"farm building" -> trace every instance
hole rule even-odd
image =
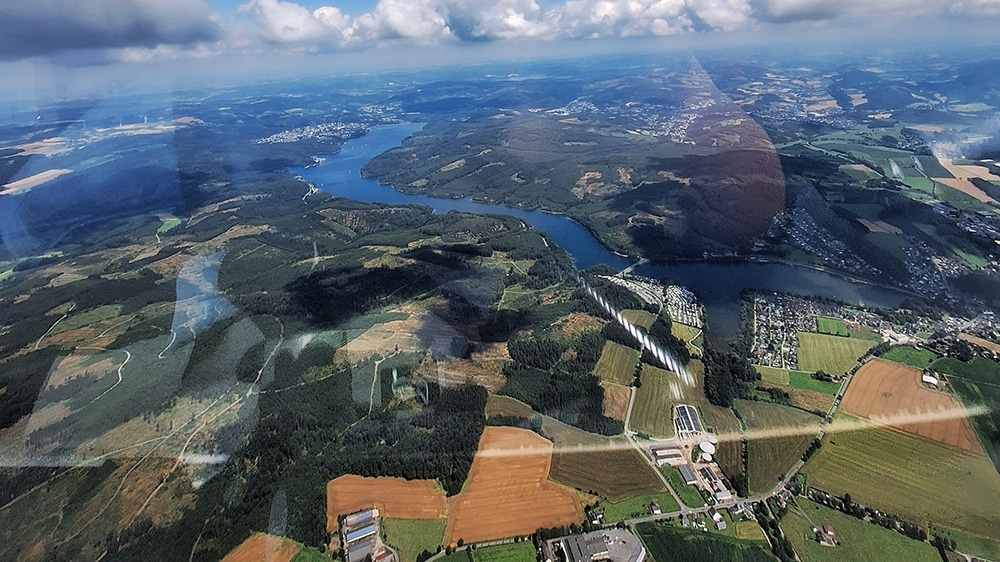
[[[693,438],[703,433],[704,431],[696,409],[692,405],[682,404],[675,407],[675,426],[678,437],[683,440]]]
[[[663,447],[661,448],[652,448],[651,451],[655,460],[660,467],[667,465],[676,466],[685,462],[683,455],[680,449],[676,447]]]
[[[342,542],[346,555],[346,562],[361,562],[368,560],[379,561],[391,557],[391,553],[383,545],[379,536],[380,514],[377,509],[373,508],[346,515],[340,530],[342,534]]]
[[[940,383],[939,379],[932,374],[928,373],[924,373],[921,377],[921,382],[925,384],[936,388]]]
[[[727,528],[727,524],[725,520],[720,520],[715,523],[715,528],[720,531],[724,530]]]
[[[592,509],[589,513],[589,517],[592,524],[599,524],[603,522],[604,516],[604,507]]]
[[[693,468],[691,464],[685,463],[678,467],[679,472],[684,481],[685,485],[693,485],[697,484],[697,477]]]
[[[356,527],[369,522],[379,515],[379,514],[377,509],[370,509],[349,515],[344,518],[344,525],[347,527]]]
[[[371,536],[375,534],[377,530],[377,526],[373,523],[345,533],[346,542],[350,544]]]
[[[816,539],[821,545],[833,547],[837,546],[839,543],[833,528],[830,524],[824,524],[818,529],[814,529],[816,535]]]
[[[374,546],[374,541],[370,540],[366,540],[364,541],[360,541],[348,547],[347,552],[347,556],[348,562],[357,562],[366,560],[366,558],[372,557]]]

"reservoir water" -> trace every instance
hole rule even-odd
[[[291,172],[331,195],[368,203],[416,204],[431,207],[438,213],[453,211],[482,214],[499,214],[515,216],[541,231],[573,257],[578,268],[584,269],[600,263],[622,270],[632,261],[606,249],[583,226],[566,216],[475,202],[470,199],[446,199],[402,193],[373,179],[361,177],[360,170],[371,159],[385,151],[398,146],[405,138],[422,129],[422,124],[381,125],[362,137],[345,142],[338,154],[324,156],[323,163],[305,168],[291,168]],[[705,306],[713,338],[725,340],[732,338],[738,329],[740,291],[745,288],[786,292],[830,298],[851,303],[890,307],[896,307],[907,297],[905,293],[844,278],[830,273],[787,264],[739,262],[726,263],[704,262],[678,262],[680,263],[642,265],[635,270],[637,275],[667,279],[689,288],[697,294]]]

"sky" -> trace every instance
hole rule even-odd
[[[837,39],[889,40],[894,37],[922,41],[995,42],[1000,21],[1000,0],[166,0],[34,0],[0,2],[0,74],[22,79],[0,81],[0,96],[29,92],[47,81],[59,82],[59,75],[75,76],[104,67],[106,76],[131,76],[158,67],[157,73],[193,74],[258,69],[278,70],[312,64],[362,70],[378,61],[403,65],[553,53],[582,53],[615,49],[615,43],[644,41],[655,46],[768,42],[793,37],[801,41]]]

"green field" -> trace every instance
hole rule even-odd
[[[594,368],[593,374],[601,380],[629,386],[633,381],[634,375],[639,359],[638,351],[614,342],[608,341],[603,348],[601,356]]]
[[[754,367],[761,376],[761,380],[764,382],[780,386],[790,386],[789,371],[790,370],[758,365]]]
[[[672,396],[670,388],[671,384],[678,384],[676,374],[643,363],[640,376],[641,386],[637,389],[630,422],[632,430],[649,435],[656,438],[668,438],[674,436],[674,425],[672,419]]]
[[[780,527],[794,547],[796,553],[803,562],[868,562],[873,560],[909,562],[941,562],[937,550],[929,544],[910,539],[901,534],[847,515],[814,502],[801,498],[796,500],[801,507],[802,514],[791,508],[781,522]],[[811,528],[830,523],[841,544],[836,547],[823,546],[816,541]]]
[[[528,562],[536,560],[536,552],[533,543],[529,542],[522,542],[510,544],[490,547],[479,549],[473,551],[473,562]]]
[[[682,529],[662,524],[652,523],[641,523],[635,527],[653,559],[659,562],[771,562],[777,560],[766,547],[756,542],[739,540],[715,533],[705,533],[701,531]]]
[[[817,321],[818,331],[823,334],[847,337],[849,334],[843,320],[821,316],[817,316]]]
[[[950,528],[933,525],[930,528],[929,538],[936,534],[954,540],[956,544],[956,550],[963,553],[990,560],[1000,560],[1000,542],[992,541],[982,537],[973,536]]]
[[[1000,495],[1000,475],[987,457],[967,454],[942,444],[882,428],[830,433],[824,440],[824,445],[801,470],[808,475],[810,485],[836,495],[850,493],[856,501],[918,523],[928,522],[944,524],[972,533],[1000,540],[1000,512],[997,508],[997,499]],[[838,415],[835,421],[857,421],[845,415]]]
[[[834,396],[839,392],[841,384],[814,379],[810,373],[799,371],[789,371],[790,386],[797,389],[806,390]]]
[[[622,311],[623,317],[630,322],[647,330],[652,326],[656,319],[656,315],[644,310],[627,309]]]
[[[756,521],[748,520],[750,521],[741,521],[733,524],[732,526],[734,530],[733,533],[735,537],[742,540],[756,541],[766,543],[767,539],[763,530]]]
[[[52,333],[58,333],[83,327],[110,319],[121,317],[122,305],[104,305],[85,311],[78,312],[76,311],[70,313],[67,318],[58,324]]]
[[[792,371],[763,366],[755,366],[756,370],[760,373],[762,381],[773,385],[787,387],[821,393],[833,396],[839,392],[841,384],[814,379],[811,373],[802,371]]]
[[[293,562],[330,562],[332,559],[330,553],[322,553],[314,547],[304,546],[292,561]]]
[[[443,541],[446,519],[420,520],[383,518],[383,525],[387,542],[399,551],[401,562],[414,562],[419,554],[425,550],[434,554]]]
[[[829,374],[836,375],[844,374],[856,364],[856,360],[876,344],[872,340],[850,337],[846,338],[805,332],[799,332],[799,342],[798,357],[799,367],[802,371],[813,372],[821,370]]]
[[[797,409],[770,403],[737,400],[734,406],[748,426],[747,464],[749,487],[752,492],[764,492],[774,487],[780,478],[791,469],[808,447],[809,443],[816,437],[821,422],[820,418]],[[784,430],[792,434],[779,437],[753,438],[753,430]]]
[[[933,362],[938,356],[929,350],[917,349],[911,346],[898,346],[892,348],[880,357],[884,359],[919,369],[924,369]]]
[[[169,219],[163,220],[161,225],[156,232],[161,234],[165,233],[178,226],[182,220],[174,218],[175,219]]]
[[[966,363],[952,357],[945,357],[936,361],[931,365],[931,369],[947,374],[956,376],[976,382],[981,382],[989,384],[1000,385],[1000,364],[985,358],[977,357]]]
[[[686,343],[689,351],[694,355],[701,356],[703,347],[703,337],[701,329],[675,322],[671,324],[671,331],[673,335]]]
[[[981,406],[986,410],[983,414],[970,418],[971,423],[978,436],[981,443],[996,467],[1000,470],[1000,364],[980,357],[975,357],[969,363],[965,363],[950,357],[937,360],[930,367],[949,375],[949,382],[964,406],[969,407]]]
[[[642,517],[650,515],[648,507],[651,502],[656,502],[663,513],[676,511],[681,508],[669,493],[658,493],[638,496],[615,503],[601,501],[599,505],[605,509],[605,523],[614,523],[637,517]]]
[[[701,507],[706,505],[704,499],[699,491],[693,486],[686,485],[677,468],[668,466],[661,468],[663,475],[665,475],[674,491],[678,494],[684,504],[689,507]]]

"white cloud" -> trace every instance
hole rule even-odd
[[[961,0],[954,3],[950,10],[951,14],[991,17],[996,17],[1000,16],[1000,0]]]
[[[372,11],[352,17],[333,4],[310,11],[295,0],[247,0],[235,10],[240,17],[224,26],[205,0],[37,0],[27,1],[0,0],[0,58],[45,56],[92,59],[117,58],[140,61],[215,54],[278,51],[331,51],[366,48],[386,43],[422,45],[505,40],[660,36],[711,31],[768,30],[810,22],[840,21],[852,24],[889,23],[947,18],[954,22],[1000,17],[1000,0],[557,0],[543,8],[537,0],[380,0]]]
[[[687,0],[688,8],[706,25],[713,30],[730,31],[742,28],[751,23],[750,17],[752,9],[747,0]]]
[[[347,29],[350,25],[351,20],[350,16],[343,14],[339,8],[335,7],[324,6],[317,9],[313,12],[312,16],[323,24],[332,29],[340,31]]]
[[[276,43],[299,43],[313,41],[321,41],[330,37],[330,28],[301,5],[295,3],[276,0],[252,0],[237,9],[237,13],[248,15],[255,23],[259,31],[266,40]]]
[[[444,17],[438,11],[439,5],[432,0],[380,0],[375,9],[370,13],[359,16],[354,23],[355,35],[370,40],[386,40],[404,39],[422,43],[430,43],[453,37]]]
[[[455,36],[463,40],[485,40],[547,37],[552,36],[554,30],[539,6],[534,0],[445,0],[439,3],[438,12],[445,15],[449,28]]]
[[[623,1],[603,0],[568,0],[559,11],[557,18],[560,33],[569,37],[603,37],[653,35],[667,35],[690,30],[692,23],[687,14],[684,0],[627,0]]]

